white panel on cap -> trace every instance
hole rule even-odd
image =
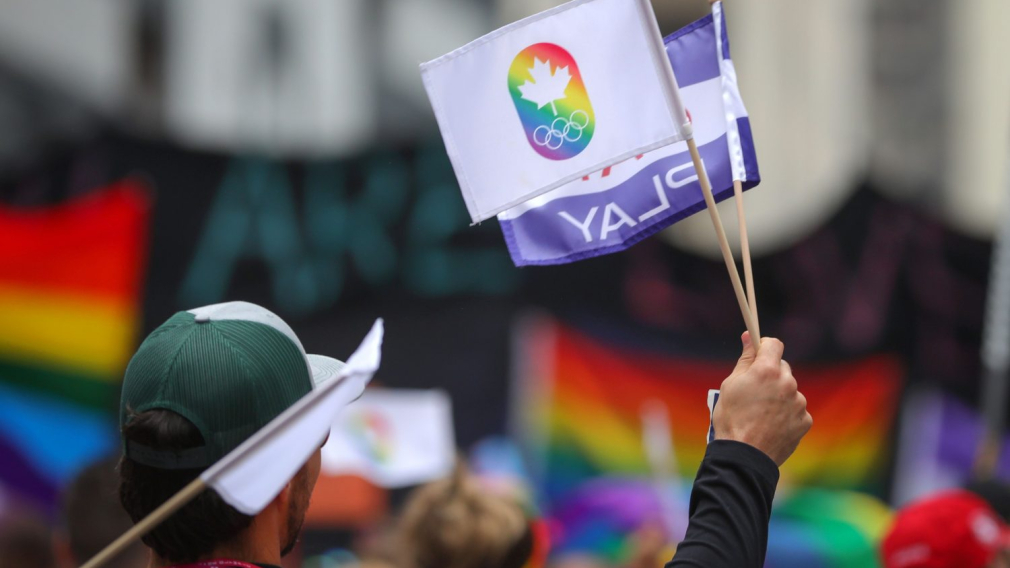
[[[267,309],[252,303],[241,301],[232,301],[186,310],[200,320],[207,321],[224,321],[233,320],[248,321],[266,325],[282,333],[290,339],[298,348],[306,362],[310,375],[314,378],[313,368],[309,361],[305,350],[300,341],[290,326],[274,313]]]
[[[319,355],[307,355],[312,375],[314,386],[318,386],[322,383],[338,375],[346,365],[342,362],[336,359]]]

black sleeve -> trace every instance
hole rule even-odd
[[[744,443],[725,440],[717,440],[710,443],[695,480],[690,500],[689,523],[685,538],[677,547],[677,552],[666,568],[762,568],[765,559],[771,506],[779,474],[776,464],[761,451]]]

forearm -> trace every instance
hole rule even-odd
[[[684,540],[680,544],[673,560],[667,564],[667,568],[760,568],[764,565],[772,500],[778,479],[778,469],[770,458],[755,448],[738,442],[718,440],[710,444],[695,481],[691,497],[689,526]]]

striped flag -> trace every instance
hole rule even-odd
[[[141,315],[141,294],[147,254],[150,207],[150,191],[136,180],[126,180],[55,205],[29,208],[0,205],[0,453],[5,463],[0,469],[0,490],[26,500],[50,512],[56,508],[59,490],[83,465],[118,449],[114,414],[122,373],[134,348]]]
[[[626,537],[645,522],[653,523],[677,507],[672,499],[688,500],[691,483],[677,484],[675,479],[692,480],[706,451],[705,432],[711,418],[704,402],[708,387],[723,380],[735,360],[703,359],[682,355],[687,352],[672,345],[673,352],[647,350],[626,334],[619,340],[600,327],[593,335],[547,317],[533,320],[517,331],[517,367],[525,371],[515,377],[517,437],[526,449],[545,515],[558,524],[557,552],[588,550],[606,557],[618,557]],[[879,354],[835,363],[795,364],[796,376],[803,376],[803,389],[817,424],[782,469],[782,477],[792,490],[780,499],[773,517],[768,548],[768,566],[873,566],[874,545],[889,521],[886,505],[856,490],[876,493],[883,489],[905,370],[896,355]],[[664,484],[648,483],[648,475],[656,471],[642,442],[644,435],[643,406],[665,406],[668,434],[676,453],[676,464]],[[657,496],[658,487],[672,500],[665,505]],[[938,425],[920,429],[926,436]]]
[[[512,259],[517,266],[562,264],[623,250],[665,228],[705,208],[703,196],[686,144],[682,142],[635,156],[509,209],[498,216]],[[666,50],[679,84],[681,97],[694,125],[694,136],[718,202],[733,194],[733,180],[740,180],[745,190],[756,186],[760,180],[748,116],[738,89],[721,3],[715,2],[712,14],[665,38]]]
[[[526,444],[539,465],[543,492],[551,502],[564,497],[566,493],[587,479],[601,475],[643,475],[650,471],[647,453],[642,445],[643,429],[641,410],[645,404],[663,403],[670,418],[670,436],[676,449],[678,470],[672,473],[691,480],[705,453],[710,416],[704,402],[709,386],[723,380],[734,361],[705,360],[621,347],[600,337],[587,335],[554,319],[543,319],[522,330],[523,341],[519,346],[528,357],[518,361],[529,373],[518,378],[524,404],[517,408]],[[879,487],[885,473],[891,430],[897,411],[904,370],[896,357],[887,354],[832,364],[795,364],[796,374],[803,377],[803,390],[819,423],[782,469],[793,483],[843,489]]]

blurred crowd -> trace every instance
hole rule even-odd
[[[460,462],[451,476],[413,489],[396,517],[382,521],[371,531],[364,531],[342,560],[329,558],[328,568],[642,568],[662,566],[676,552],[676,543],[669,543],[661,523],[643,525],[630,537],[628,558],[618,566],[590,553],[571,553],[549,557],[551,527],[516,493],[474,475]],[[1010,568],[1010,525],[1006,524],[1010,507],[1010,485],[1000,481],[974,482],[964,489],[945,490],[917,500],[899,510],[879,547],[880,561],[885,568]],[[62,497],[58,523],[48,523],[43,517],[30,514],[9,515],[0,528],[0,566],[28,568],[77,568],[133,525],[120,503],[118,458],[110,457],[89,465],[71,482]],[[150,565],[149,550],[139,541],[105,564],[109,568],[144,568]],[[285,560],[285,568],[298,566],[299,553]]]

